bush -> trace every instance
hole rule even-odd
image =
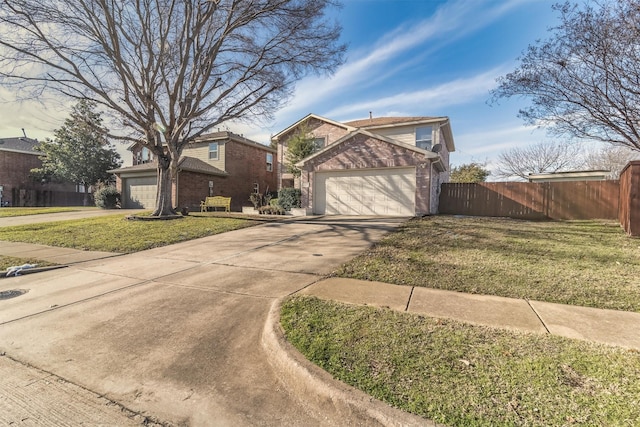
[[[94,193],[95,206],[105,209],[111,209],[119,207],[120,198],[120,194],[115,186],[105,186],[100,188]]]
[[[278,198],[278,202],[281,207],[287,211],[293,208],[301,208],[301,190],[292,188],[282,188],[279,193]]]
[[[279,203],[278,198],[272,198],[269,203],[270,206],[278,207],[279,205]]]

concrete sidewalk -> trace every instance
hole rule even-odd
[[[596,342],[633,349],[640,350],[640,313],[600,309],[494,296],[471,294],[450,291],[340,278],[331,278],[314,283],[298,293],[347,303],[391,308],[395,310],[434,317],[447,318],[469,323],[536,333],[547,333],[572,338]]]

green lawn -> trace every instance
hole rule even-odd
[[[357,307],[306,297],[296,297],[285,302],[281,314],[286,336],[305,356],[337,378],[401,409],[450,426],[549,426],[554,425],[640,426],[640,352],[548,335],[521,333],[369,307]],[[493,218],[437,216],[409,221],[363,254],[341,266],[333,275],[382,282],[623,310],[640,311],[640,240],[627,237],[617,223],[602,221],[534,222]]]
[[[417,286],[602,308],[640,312],[640,241],[626,236],[619,225],[613,222],[599,221],[538,222],[494,218],[435,216],[410,221],[360,256],[342,266],[335,274],[339,276],[404,285]]]
[[[640,353],[632,351],[549,335],[520,333],[368,307],[358,307],[324,301],[310,297],[291,298],[283,305],[281,322],[288,340],[310,360],[330,373],[336,378],[396,407],[449,426],[634,426],[640,424]]]
[[[257,222],[238,218],[225,218],[217,216],[189,216],[174,220],[139,221],[126,219],[122,213],[102,217],[86,219],[43,223],[0,228],[0,240],[32,243],[88,250],[129,253],[212,235],[257,224]]]

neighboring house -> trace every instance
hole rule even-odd
[[[449,153],[456,150],[448,117],[381,117],[340,123],[314,114],[310,114],[271,138],[278,148],[278,188],[295,187],[302,189],[302,207],[312,214],[375,215],[411,216],[437,213],[440,184],[448,181],[450,172]],[[316,142],[317,151],[296,165],[302,170],[299,180],[287,172],[285,163],[288,140],[301,129],[307,129]]]
[[[43,183],[34,181],[31,176],[31,169],[43,167],[39,158],[43,154],[35,149],[38,144],[37,140],[24,137],[0,138],[0,185],[2,189],[2,196],[0,201],[3,206],[51,206],[82,205],[82,199],[73,184]]]
[[[178,163],[178,174],[173,183],[173,199],[177,208],[187,207],[191,210],[199,210],[200,203],[205,197],[219,195],[232,198],[230,207],[234,211],[241,211],[243,206],[250,206],[249,195],[253,192],[276,191],[276,150],[233,133],[224,131],[205,135],[186,146]],[[155,208],[157,188],[157,164],[150,150],[139,142],[129,147],[133,154],[133,166],[110,171],[116,174],[116,184],[122,196],[122,208]]]
[[[607,170],[587,170],[583,171],[573,171],[532,174],[528,174],[528,182],[549,182],[572,181],[601,181],[610,179],[611,175],[611,171]]]

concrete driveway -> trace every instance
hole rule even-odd
[[[234,426],[265,425],[344,425],[353,423],[342,416],[308,404],[305,396],[293,396],[280,380],[260,342],[264,325],[272,306],[277,299],[296,292],[317,281],[343,262],[361,252],[405,220],[397,218],[324,218],[310,220],[271,223],[129,255],[77,264],[69,268],[2,280],[0,291],[12,289],[29,290],[23,296],[0,301],[0,350],[16,364],[16,372],[30,365],[119,404],[130,413],[140,414],[164,424]],[[32,413],[37,420],[38,412],[34,406]],[[51,424],[41,419],[37,425]]]

